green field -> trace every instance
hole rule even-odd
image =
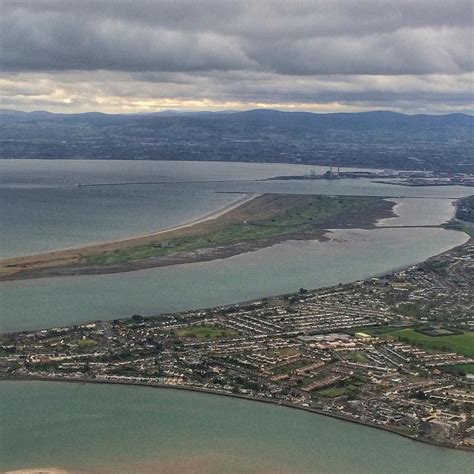
[[[335,398],[340,396],[344,396],[353,397],[359,392],[363,382],[354,377],[352,377],[344,382],[340,387],[339,384],[334,386],[328,387],[318,390],[313,394],[316,396],[330,398]]]
[[[200,339],[228,337],[237,335],[237,332],[229,329],[220,327],[215,325],[195,325],[186,327],[173,330],[173,335],[180,337],[188,337]]]
[[[451,366],[443,367],[443,370],[454,373],[463,375],[464,374],[474,374],[474,363],[471,363],[467,364],[460,364]]]
[[[353,362],[360,363],[367,363],[368,361],[366,353],[361,351],[353,351],[346,353],[346,355],[347,359]]]
[[[371,215],[388,209],[388,204],[380,198],[344,196],[300,195],[263,195],[246,204],[241,207],[229,212],[229,216],[221,218],[204,225],[198,224],[194,235],[187,229],[182,236],[175,236],[165,241],[161,239],[146,244],[92,254],[86,257],[86,264],[111,264],[183,252],[244,242],[251,242],[289,235],[296,235],[303,231],[314,229],[323,229],[333,226],[354,226],[359,222],[363,225],[376,220]]]
[[[322,389],[315,392],[316,395],[323,397],[331,398],[335,398],[346,394],[346,389],[343,387],[329,387]]]
[[[271,349],[267,351],[266,350],[266,355],[270,356],[271,357],[277,357],[282,358],[290,356],[299,355],[300,351],[295,347],[284,347],[286,348],[278,349]]]
[[[276,367],[272,370],[275,375],[289,374],[300,368],[301,368],[311,363],[307,360],[303,359],[300,359],[293,362],[287,363],[287,364]]]
[[[392,337],[401,341],[404,342],[421,347],[427,350],[432,350],[450,352],[454,352],[469,357],[474,357],[474,332],[465,332],[459,335],[437,336],[430,336],[418,332],[413,329],[405,329],[387,333],[386,337]]]
[[[89,349],[97,346],[97,342],[93,340],[89,339],[82,339],[77,342],[78,349]]]

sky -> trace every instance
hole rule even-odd
[[[383,109],[411,113],[474,112],[473,96],[474,36],[473,24],[474,2],[462,0],[273,0],[232,1],[166,0],[0,0],[0,81],[1,107],[28,111],[37,110],[71,113],[89,111],[116,113],[154,112],[164,110],[244,110],[258,108],[320,112],[345,112]]]

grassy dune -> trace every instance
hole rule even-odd
[[[378,198],[366,198],[318,196],[310,195],[271,195],[267,194],[259,197],[242,207],[230,212],[228,218],[224,218],[206,225],[200,225],[195,227],[192,232],[186,232],[185,235],[167,236],[144,245],[136,246],[93,254],[87,257],[88,262],[94,264],[107,264],[166,255],[177,252],[192,251],[205,248],[293,235],[322,226],[336,225],[337,218],[344,214],[367,212],[373,211],[382,201]]]
[[[227,211],[189,225],[138,237],[66,250],[55,251],[27,257],[21,257],[0,261],[0,280],[33,278],[47,276],[118,272],[220,258],[271,245],[289,239],[314,239],[322,236],[327,228],[371,228],[378,219],[390,216],[393,204],[378,197],[307,195],[264,194],[249,200]]]

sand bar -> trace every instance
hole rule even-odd
[[[0,260],[0,280],[10,280],[57,276],[115,273],[222,258],[269,246],[290,239],[308,240],[313,239],[323,239],[327,229],[336,228],[373,228],[378,219],[393,216],[392,209],[394,203],[376,197],[311,195],[305,194],[250,194],[210,214],[180,225],[148,234],[101,243],[53,251],[35,255]]]

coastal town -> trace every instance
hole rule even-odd
[[[1,0],[0,217],[0,474],[474,474],[474,0],[84,0]]]
[[[246,398],[298,408],[392,431],[414,439],[466,450],[474,450],[474,428],[472,420],[474,369],[474,312],[473,301],[474,269],[474,245],[472,239],[465,244],[418,265],[366,280],[315,290],[300,289],[296,293],[219,307],[146,317],[139,315],[111,321],[95,321],[79,325],[13,333],[0,336],[0,376],[4,379],[38,379],[87,383],[121,383],[195,390]]]

